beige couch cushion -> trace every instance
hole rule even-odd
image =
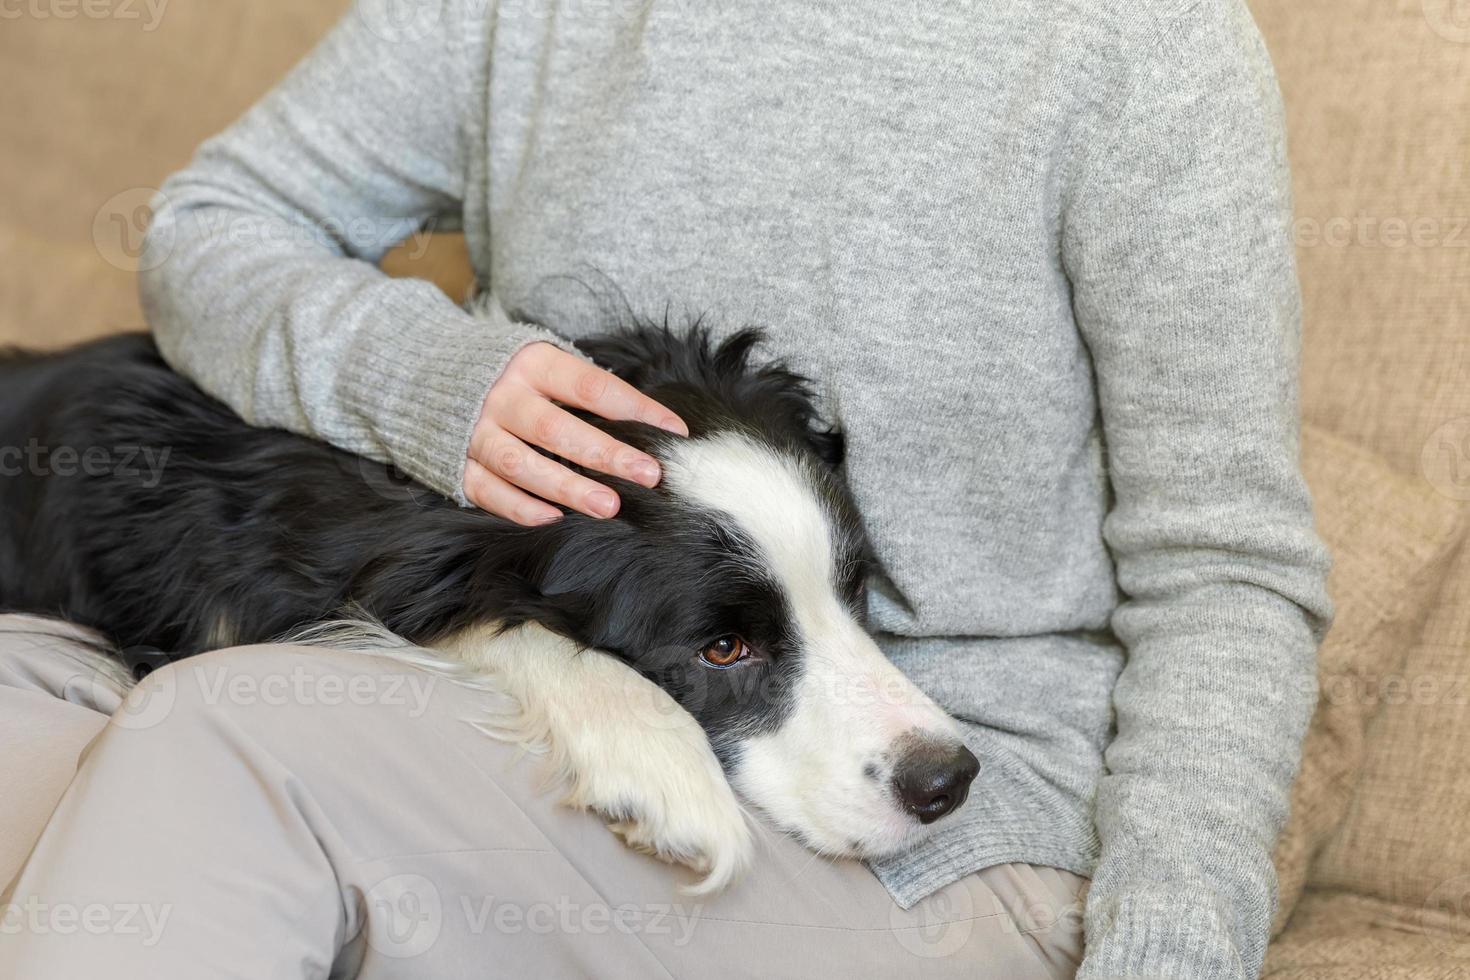
[[[1470,980],[1470,939],[1459,930],[1454,921],[1439,910],[1391,905],[1358,896],[1340,893],[1308,891],[1302,900],[1290,930],[1269,948],[1263,977],[1267,980]]]
[[[1285,924],[1305,883],[1310,862],[1345,815],[1364,760],[1364,729],[1379,705],[1378,688],[1385,677],[1397,676],[1410,643],[1416,638],[1459,537],[1460,508],[1419,482],[1395,474],[1381,458],[1309,425],[1303,433],[1302,464],[1314,496],[1318,529],[1335,557],[1329,585],[1337,615],[1319,656],[1320,701],[1304,747],[1302,771],[1293,789],[1291,816],[1275,855],[1282,888],[1276,928]]]
[[[1470,932],[1470,664],[1465,640],[1470,633],[1470,551],[1461,550],[1418,642],[1411,647],[1401,671],[1385,679],[1399,682],[1393,687],[1379,685],[1385,695],[1383,708],[1369,726],[1363,774],[1346,819],[1313,868],[1309,882],[1314,885],[1343,888],[1380,898],[1420,906],[1432,902],[1459,908],[1462,925]]]
[[[1295,229],[1304,294],[1303,406],[1307,419],[1381,455],[1393,469],[1448,501],[1470,502],[1470,124],[1470,10],[1462,0],[1248,0],[1271,50],[1285,96],[1298,221]],[[1426,901],[1455,904],[1459,878],[1470,869],[1470,708],[1454,691],[1470,673],[1470,551],[1453,559],[1421,632],[1400,668],[1377,676],[1385,702],[1367,730],[1362,781],[1338,835],[1322,850],[1308,884],[1339,885],[1421,909]],[[1396,966],[1390,948],[1352,942],[1354,928],[1369,929],[1373,918],[1365,913],[1319,935],[1320,973],[1297,959],[1298,976],[1428,977],[1466,974]],[[1296,948],[1301,915],[1278,943]],[[1366,965],[1381,951],[1385,965],[1376,973]]]

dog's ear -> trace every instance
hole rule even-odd
[[[838,427],[825,427],[808,425],[808,442],[816,456],[831,469],[840,470],[845,462],[846,454],[846,440],[844,432]]]
[[[625,635],[620,628],[619,617],[642,612],[628,594],[631,580],[637,577],[636,561],[631,568],[628,560],[639,553],[636,529],[622,520],[598,520],[571,511],[556,523],[544,527],[539,537],[542,550],[524,570],[524,593],[516,598],[515,612],[521,619],[534,621],[585,646],[605,648],[609,635]],[[638,495],[634,488],[618,484],[625,499]]]
[[[692,341],[678,338],[667,328],[644,325],[638,329],[591,336],[576,341],[577,348],[601,367],[637,388],[645,389],[674,374],[685,351]]]
[[[577,348],[605,369],[640,389],[680,383],[711,388],[727,387],[757,373],[750,363],[751,352],[765,339],[759,328],[744,328],[716,343],[710,330],[699,318],[677,332],[665,322],[636,321],[634,327],[606,334],[590,336],[576,341]]]
[[[778,360],[752,366],[752,355],[765,338],[763,331],[756,328],[746,328],[728,337],[712,350],[706,345],[703,355],[716,381],[734,388],[745,403],[757,410],[777,412],[779,418],[775,420],[794,430],[794,434],[820,461],[833,470],[840,469],[845,459],[845,437],[839,426],[827,424],[819,414],[811,381]]]
[[[830,469],[840,469],[845,457],[845,442],[841,429],[826,424],[819,414],[810,380],[779,362],[755,363],[753,355],[766,337],[761,329],[747,326],[715,343],[709,329],[697,321],[685,330],[676,333],[666,325],[640,324],[637,329],[590,337],[577,342],[578,348],[598,364],[639,389],[647,391],[664,387],[697,386],[741,405],[746,412],[767,414],[772,427],[788,431]]]
[[[809,384],[805,378],[790,371],[781,365],[771,365],[757,370],[749,377],[748,385],[761,390],[759,397],[752,401],[763,411],[778,413],[772,422],[789,431],[798,443],[808,449],[820,462],[833,471],[841,471],[846,457],[846,437],[840,426],[827,423],[818,410]]]

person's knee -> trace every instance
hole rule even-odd
[[[126,669],[105,653],[105,645],[96,634],[64,621],[26,615],[0,614],[0,686],[46,695],[106,714],[115,710],[130,681]]]
[[[113,721],[118,727],[134,729],[182,729],[225,722],[242,731],[308,730],[311,726],[347,720],[348,716],[370,714],[379,725],[393,716],[422,717],[438,687],[447,682],[413,666],[368,654],[315,647],[276,644],[228,648],[177,661],[153,671],[137,685]]]

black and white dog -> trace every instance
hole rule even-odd
[[[779,364],[752,362],[758,332],[744,331],[716,344],[698,328],[681,334],[646,324],[581,344],[587,355],[681,415],[692,432],[687,440],[637,423],[587,420],[660,460],[665,477],[656,490],[612,480],[624,504],[615,519],[595,520],[573,513],[548,526],[528,528],[451,503],[381,465],[292,434],[252,427],[166,366],[146,335],[118,336],[56,354],[11,353],[0,358],[0,503],[0,610],[43,613],[94,627],[120,647],[151,647],[183,656],[225,646],[271,641],[347,615],[366,615],[409,644],[488,676],[519,707],[507,735],[545,748],[570,786],[569,802],[599,811],[631,845],[704,872],[703,891],[728,884],[749,860],[754,844],[736,793],[821,854],[873,857],[907,848],[964,800],[978,767],[951,719],[886,660],[862,625],[869,548],[842,473],[843,436],[818,420],[807,382]],[[159,469],[84,466],[128,449],[165,457]]]

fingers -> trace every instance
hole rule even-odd
[[[536,352],[531,364],[535,386],[538,391],[561,402],[611,420],[632,420],[658,427],[682,436],[688,436],[688,426],[671,411],[618,377],[552,346],[535,344]]]
[[[508,405],[500,418],[501,426],[516,437],[594,471],[620,477],[650,488],[657,485],[661,476],[660,467],[654,458],[623,443],[544,399],[519,399]]]
[[[657,460],[574,416],[556,402],[610,419],[637,421],[687,437],[689,428],[674,413],[612,374],[544,342],[526,345],[514,356],[488,394],[472,436],[464,483],[466,499],[485,510],[526,525],[550,522],[562,515],[546,500],[594,517],[605,518],[617,514],[620,503],[615,492],[536,451],[542,448],[584,469],[617,477],[652,488],[662,476]]]
[[[615,515],[619,507],[619,499],[613,491],[576,473],[533,449],[511,433],[502,429],[489,439],[484,456],[480,460],[481,465],[513,489],[518,488],[543,499],[555,502],[593,517],[606,518]]]
[[[464,478],[465,495],[469,502],[485,511],[528,526],[550,523],[561,518],[561,513],[557,509],[520,491],[503,479],[492,473],[472,457],[467,462]]]

